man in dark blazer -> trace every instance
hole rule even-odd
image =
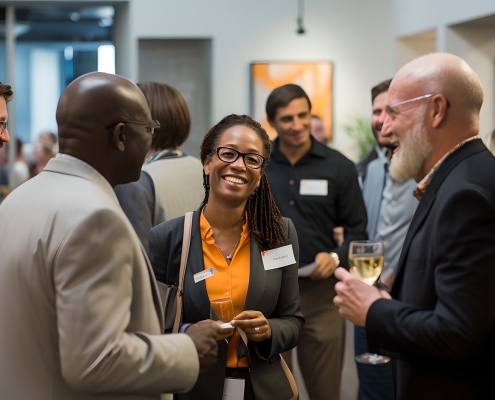
[[[484,97],[478,77],[462,59],[450,54],[436,53],[416,59],[401,69],[392,82],[389,92],[389,102],[383,128],[400,147],[391,160],[390,174],[398,180],[414,177],[419,183],[415,195],[420,201],[406,237],[394,283],[390,294],[363,283],[340,267],[334,274],[341,280],[335,287],[338,294],[334,299],[342,316],[366,328],[370,351],[394,357],[396,399],[475,399],[490,398],[495,355],[495,219],[495,159],[479,138],[479,112]]]

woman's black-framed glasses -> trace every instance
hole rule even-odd
[[[218,147],[213,151],[216,151],[218,158],[222,161],[228,163],[232,163],[236,161],[242,155],[244,164],[247,168],[254,169],[258,169],[262,167],[265,161],[265,157],[255,153],[243,153],[231,148],[225,147]]]

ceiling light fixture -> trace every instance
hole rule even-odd
[[[295,31],[300,35],[305,33],[306,32],[303,25],[304,9],[304,0],[298,0],[298,16],[297,21],[298,29]]]

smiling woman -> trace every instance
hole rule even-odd
[[[297,389],[293,389],[279,354],[293,348],[297,343],[304,320],[300,309],[297,272],[299,255],[297,236],[292,222],[282,217],[273,199],[264,169],[270,158],[271,144],[266,132],[259,123],[244,115],[229,115],[223,119],[206,134],[201,145],[200,156],[203,167],[205,199],[193,218],[191,244],[185,277],[183,300],[183,323],[180,331],[184,331],[192,325],[210,322],[210,302],[227,298],[232,301],[235,317],[230,322],[232,327],[224,328],[216,325],[219,354],[217,364],[206,374],[202,374],[193,390],[186,394],[176,395],[176,399],[201,399],[221,400],[224,393],[224,378],[236,378],[235,385],[239,384],[239,399],[290,399],[297,395]],[[183,216],[159,225],[150,231],[150,257],[157,279],[166,284],[173,284],[178,274],[184,221]],[[211,269],[212,273],[202,280],[197,279],[200,273]],[[275,259],[279,261],[275,268],[269,263]]]

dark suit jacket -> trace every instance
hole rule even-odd
[[[479,139],[466,144],[447,158],[436,172],[421,201],[411,223],[403,248],[396,277],[391,294],[395,300],[378,300],[370,308],[366,322],[369,350],[396,358],[396,383],[397,399],[484,399],[493,396],[493,378],[495,349],[495,159]]]
[[[250,278],[244,310],[257,310],[262,312],[269,322],[272,332],[272,339],[259,342],[248,342],[251,364],[250,377],[256,400],[288,399],[292,397],[292,391],[281,366],[279,353],[287,351],[296,346],[304,321],[300,308],[297,272],[298,268],[299,250],[296,232],[292,221],[284,218],[284,226],[288,226],[288,238],[293,247],[296,264],[277,269],[266,271],[263,266],[260,249],[252,233],[250,240],[250,259],[251,263]],[[150,230],[150,260],[157,279],[166,284],[174,284],[178,282],[184,221],[184,217],[179,217],[165,222]],[[210,307],[205,281],[194,283],[193,274],[204,270],[204,266],[199,222],[200,209],[193,216],[191,244],[184,282],[183,323],[194,323],[209,318]],[[189,399],[222,400],[227,354],[227,345],[223,342],[219,342],[219,355],[217,363],[208,373],[200,375],[196,386],[187,394],[176,395],[176,399]]]

